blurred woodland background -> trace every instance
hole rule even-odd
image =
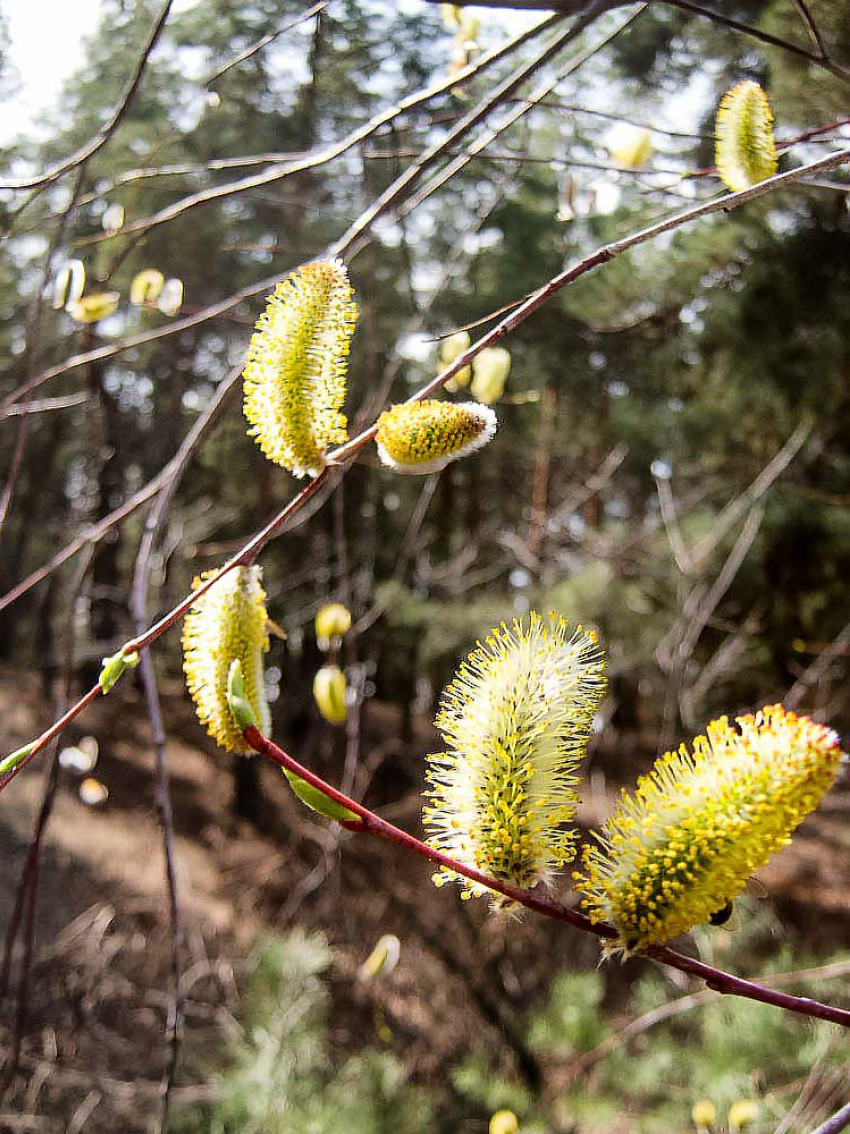
[[[202,0],[163,9],[149,0],[101,0],[100,20],[37,143],[24,137],[4,146],[0,201],[0,752],[27,742],[97,678],[102,658],[175,604],[199,572],[218,565],[295,493],[296,482],[264,460],[245,430],[238,378],[253,325],[277,278],[330,248],[343,251],[362,313],[351,356],[347,413],[359,428],[439,372],[440,338],[514,304],[583,254],[722,190],[712,168],[716,103],[733,82],[752,77],[769,93],[788,169],[850,138],[850,9],[824,0],[565,5],[564,20],[487,60],[544,18],[542,12],[476,8],[452,17],[431,2]],[[431,887],[428,868],[313,819],[272,769],[215,752],[183,694],[178,631],[153,647],[166,736],[159,779],[149,716],[137,673],[71,724],[58,745],[90,759],[42,754],[0,799],[3,1096],[0,1131],[163,1130],[163,1080],[174,1132],[484,1132],[498,1109],[511,1109],[524,1133],[690,1131],[693,1103],[711,1099],[721,1130],[732,1102],[758,1100],[751,1131],[808,1132],[850,1093],[846,1043],[834,1028],[704,992],[638,961],[596,969],[597,943],[561,926],[488,917],[486,906]],[[699,731],[711,717],[779,700],[848,731],[850,634],[850,179],[840,170],[677,230],[605,265],[559,293],[504,342],[513,356],[495,442],[482,453],[427,478],[397,478],[369,451],[316,496],[261,556],[271,615],[286,633],[268,655],[275,738],[299,759],[415,831],[436,702],[459,657],[496,622],[535,607],[596,627],[610,658],[610,690],[592,749],[581,819],[595,823],[657,753]],[[846,779],[763,876],[771,897],[747,907],[741,928],[697,932],[700,954],[743,973],[785,972],[787,987],[850,1004],[850,794]],[[344,727],[321,721],[310,688],[321,659],[312,620],[327,601],[344,602],[355,618],[341,650],[351,695]],[[51,306],[56,277],[75,259],[85,267],[86,295],[114,292],[101,319]],[[131,304],[131,282],[145,268],[175,280],[168,303]],[[493,98],[498,85],[578,21],[583,26],[506,97]],[[176,906],[170,913],[159,818],[173,809]],[[421,175],[357,232],[349,227],[415,162]],[[398,963],[362,965],[385,934],[399,939]],[[6,36],[0,46],[2,93],[15,92],[15,61]],[[451,130],[478,108],[480,120],[441,150]]]

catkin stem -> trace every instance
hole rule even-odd
[[[273,763],[300,777],[332,801],[356,814],[360,821],[341,824],[353,832],[373,834],[484,886],[538,913],[607,939],[616,939],[618,934],[614,927],[601,923],[594,924],[585,915],[542,892],[525,890],[490,877],[453,859],[392,824],[336,789],[291,757],[254,727],[250,725],[243,733],[246,742],[258,753]],[[638,954],[704,981],[710,989],[722,994],[735,995],[775,1006],[801,1015],[824,1020],[850,1028],[850,1011],[824,1004],[808,998],[791,995],[736,976],[662,946],[650,946]]]

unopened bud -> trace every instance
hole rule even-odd
[[[337,665],[323,666],[315,675],[313,685],[313,696],[322,715],[330,724],[337,725],[344,723],[347,715],[346,698],[347,685],[345,675]]]

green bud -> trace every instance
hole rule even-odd
[[[227,690],[226,697],[232,715],[239,729],[243,730],[251,726],[257,727],[257,720],[252,706],[245,694],[244,682],[241,663],[239,659],[235,659],[230,665],[228,672]]]
[[[104,695],[110,691],[121,677],[127,667],[133,668],[139,663],[139,654],[135,650],[126,654],[122,650],[111,656],[102,659],[102,668],[99,678],[99,684]]]
[[[318,789],[288,769],[284,769],[284,773],[294,792],[303,803],[312,810],[330,819],[340,822],[353,822],[358,823],[362,821],[359,816],[342,805],[329,798]]]
[[[35,740],[8,755],[0,762],[0,777],[4,777],[10,772],[14,770],[31,752],[35,746]]]

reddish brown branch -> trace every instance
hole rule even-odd
[[[295,760],[255,728],[250,726],[244,730],[245,741],[256,751],[272,762],[301,778],[332,801],[357,815],[360,821],[342,824],[351,831],[373,834],[502,895],[536,912],[606,939],[616,939],[618,934],[615,928],[604,923],[594,923],[582,913],[543,892],[526,890],[495,879],[446,855],[390,823],[334,788]],[[733,975],[663,946],[649,946],[639,954],[704,981],[709,988],[719,993],[741,996],[803,1015],[828,1021],[850,1028],[850,1011],[826,1005],[808,998],[794,996]]]
[[[722,196],[666,218],[650,226],[604,246],[570,266],[531,295],[409,399],[411,403],[429,398],[482,350],[507,336],[561,290],[576,279],[635,247],[686,224],[721,211],[729,211],[776,189],[799,181],[805,177],[850,162],[850,149],[842,149],[809,164],[772,177],[744,190]],[[144,634],[125,644],[122,653],[141,652],[177,622],[197,598],[207,591],[215,579],[239,566],[252,564],[263,547],[283,530],[295,513],[326,484],[334,466],[347,466],[375,436],[378,423],[374,423],[351,440],[328,454],[326,468],[293,498],[261,531],[257,533],[224,566],[220,572],[183,600]],[[39,737],[0,782],[0,792],[61,729],[101,693],[99,685],[94,687],[59,721]]]

